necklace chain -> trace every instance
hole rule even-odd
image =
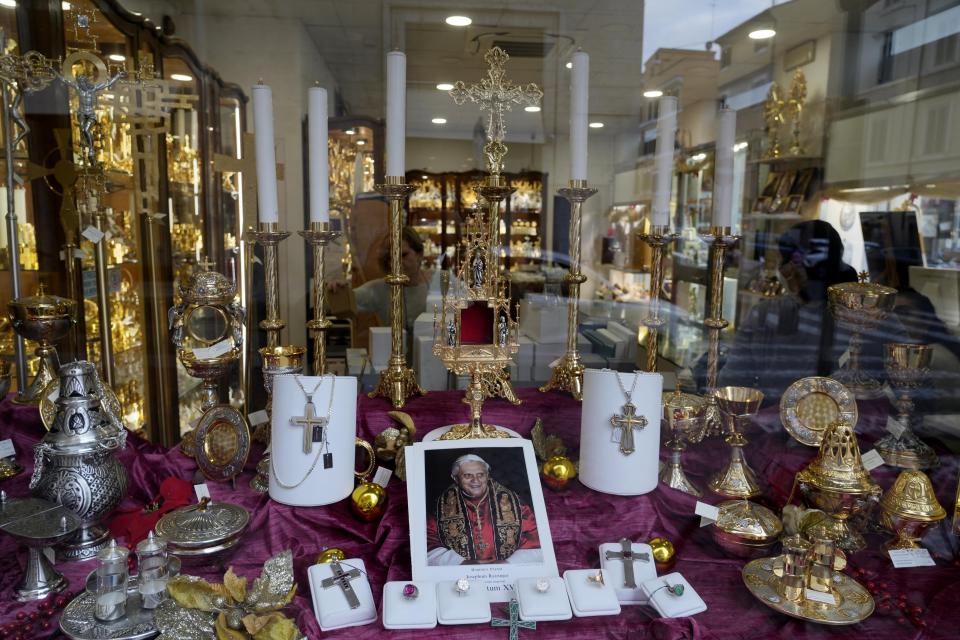
[[[613,372],[617,380],[618,384],[627,404],[632,404],[632,398],[639,379],[640,378],[639,371],[634,371],[634,379],[630,390],[628,393],[618,370]]]
[[[324,374],[311,393],[307,393],[297,375],[294,375],[294,380],[307,398],[308,403],[312,404],[312,396],[320,387],[323,383],[323,379],[329,376],[331,379],[331,384],[330,399],[328,405],[327,416],[322,417],[327,420],[326,424],[329,425],[329,421],[332,416],[332,408],[334,397],[336,378],[333,374]],[[304,483],[314,470],[323,452],[324,447],[320,446],[308,470],[301,480],[294,484],[287,484],[282,481],[276,471],[273,453],[270,459],[272,473],[277,482],[282,488],[289,489],[295,489]]]

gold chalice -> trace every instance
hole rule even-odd
[[[811,463],[797,474],[796,481],[807,500],[830,517],[804,531],[810,540],[823,536],[833,541],[842,549],[853,552],[866,546],[863,537],[849,526],[847,520],[854,514],[864,509],[867,502],[879,498],[881,490],[873,481],[862,462],[856,437],[851,425],[838,421],[827,428],[817,455]]]
[[[910,469],[922,469],[934,467],[938,464],[938,458],[932,448],[919,440],[912,430],[914,405],[913,394],[926,383],[933,349],[928,345],[901,343],[889,343],[884,345],[884,362],[888,377],[889,385],[896,395],[896,405],[898,412],[898,421],[903,427],[903,432],[898,436],[891,434],[884,437],[876,443],[876,449],[887,464]]]
[[[919,542],[926,530],[946,517],[946,512],[937,500],[931,481],[922,471],[910,470],[901,473],[890,490],[886,492],[880,502],[882,524],[896,535],[896,539],[886,544],[886,549],[903,549],[920,548]]]
[[[848,361],[830,376],[852,391],[857,398],[868,398],[877,397],[881,392],[881,383],[861,370],[860,357],[863,342],[862,333],[876,327],[894,306],[897,290],[893,288],[877,284],[866,282],[867,273],[860,273],[861,282],[849,282],[830,286],[827,291],[829,307],[838,324],[851,332],[848,351]]]
[[[671,438],[665,443],[670,452],[669,462],[660,472],[660,480],[668,486],[698,497],[703,496],[702,491],[688,479],[682,466],[681,456],[686,447],[685,441],[696,443],[703,439],[706,426],[705,416],[707,404],[706,399],[700,396],[682,393],[677,389],[675,393],[665,394],[663,404],[664,415],[671,433]]]
[[[39,404],[44,388],[52,381],[58,379],[58,372],[60,364],[57,352],[53,344],[66,337],[75,323],[74,312],[75,304],[73,300],[45,293],[41,282],[36,295],[18,298],[7,303],[8,312],[12,327],[22,337],[39,343],[34,353],[39,357],[39,368],[32,382],[24,389],[19,389],[13,401],[22,404]]]
[[[714,395],[720,412],[727,426],[728,435],[724,439],[731,448],[731,457],[727,467],[710,481],[710,487],[713,492],[726,497],[735,498],[751,498],[760,494],[760,488],[754,473],[744,458],[743,449],[748,442],[741,432],[743,428],[749,424],[750,418],[758,412],[764,396],[762,392],[757,389],[746,387],[722,387],[715,390]]]

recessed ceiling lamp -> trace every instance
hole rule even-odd
[[[758,26],[748,33],[748,38],[755,40],[761,40],[773,38],[776,34],[776,30],[769,26]]]
[[[357,132],[352,128],[346,130],[343,132],[347,135],[353,135]]]
[[[119,62],[123,62],[126,60],[126,56],[125,56],[121,54],[111,54],[107,57],[112,61]]]
[[[464,27],[468,26],[472,24],[472,19],[466,16],[453,15],[448,17],[444,20],[448,25],[458,27]]]
[[[357,145],[364,145],[366,144],[366,140],[364,139],[358,139],[356,142]]]
[[[11,8],[15,8],[17,5],[15,0],[0,0],[0,6]]]
[[[448,91],[453,90],[454,86],[453,84],[449,83],[440,83],[436,85],[436,88],[441,91]]]
[[[573,63],[572,65],[572,61],[568,61],[565,65],[565,68],[570,69],[572,69]]]
[[[72,7],[70,2],[65,1],[61,3],[61,7],[63,11],[69,11]]]
[[[447,119],[442,117],[436,117],[431,120],[432,124],[442,125],[447,123]]]
[[[643,92],[643,97],[652,99],[661,97],[663,94],[663,90],[654,89],[652,90],[648,90]]]
[[[527,106],[523,109],[527,112],[535,113],[541,111],[541,106],[531,105]]]
[[[174,73],[169,77],[173,80],[185,82],[189,82],[193,80],[192,76],[185,74],[178,73]]]
[[[602,122],[597,121],[593,122],[590,122],[588,126],[591,128],[599,129],[604,127],[604,123]]]

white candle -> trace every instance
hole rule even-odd
[[[657,132],[655,158],[655,180],[654,187],[652,225],[669,225],[669,207],[672,183],[674,147],[677,117],[677,98],[673,96],[662,96],[659,102],[659,116],[657,126]]]
[[[406,61],[405,54],[399,51],[390,51],[387,56],[387,96],[386,119],[386,176],[404,176],[405,158],[405,106],[406,84]]]
[[[718,114],[715,160],[715,184],[713,214],[713,227],[732,227],[733,189],[733,168],[734,158],[733,147],[735,142],[736,128],[736,111],[726,108],[721,108]]]
[[[311,87],[308,92],[308,124],[309,158],[310,222],[329,222],[328,118],[327,93],[325,89],[320,87]]]
[[[259,83],[252,88],[252,98],[254,113],[256,168],[257,172],[258,208],[258,218],[260,223],[275,223],[279,222],[278,213],[275,145],[271,87]]]
[[[570,107],[570,134],[571,180],[587,180],[587,173],[588,100],[589,90],[589,54],[579,50],[572,55]]]

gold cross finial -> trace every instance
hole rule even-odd
[[[204,256],[198,263],[198,266],[204,271],[212,271],[215,265],[215,264],[208,256]]]
[[[869,272],[867,271],[862,271],[858,273],[858,282],[863,283],[865,283],[869,281]]]
[[[507,147],[503,142],[505,135],[504,112],[512,109],[512,104],[538,105],[544,93],[534,82],[522,87],[515,85],[512,81],[505,79],[505,64],[509,59],[509,55],[500,47],[493,47],[485,54],[484,59],[489,65],[486,78],[481,79],[479,83],[467,85],[462,81],[457,81],[449,94],[457,105],[462,105],[468,100],[479,104],[482,111],[488,111],[487,142],[484,147],[488,168],[491,174],[499,175],[502,169],[503,159],[507,152]]]

